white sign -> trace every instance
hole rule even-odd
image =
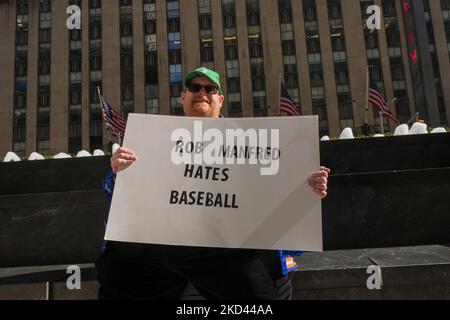
[[[130,114],[123,146],[136,152],[138,159],[132,166],[118,174],[109,216],[105,239],[117,241],[172,245],[229,248],[300,250],[309,251],[323,251],[322,234],[321,201],[313,193],[307,182],[308,176],[320,168],[319,151],[318,116],[238,119],[213,119]],[[220,158],[224,161],[203,161]]]

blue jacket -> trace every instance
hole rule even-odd
[[[295,251],[279,250],[279,254],[282,267],[282,271],[283,275],[286,275],[292,271],[297,270],[298,266],[294,260],[294,257],[297,256],[298,257],[303,255],[303,251]],[[111,202],[115,184],[116,176],[111,170],[106,177],[103,185],[105,194],[109,202]]]

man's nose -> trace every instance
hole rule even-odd
[[[201,87],[201,89],[199,93],[200,96],[206,96],[207,95],[205,87]]]

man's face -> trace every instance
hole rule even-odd
[[[213,86],[217,88],[214,82],[213,82],[207,78],[199,76],[191,80],[190,85],[198,85],[203,86],[200,91],[196,93],[189,91],[189,87],[185,92],[182,92],[181,96],[185,115],[191,117],[206,117],[215,118],[219,117],[221,108],[223,104],[224,100],[224,96],[220,94],[217,89],[217,93],[207,93],[204,86]]]

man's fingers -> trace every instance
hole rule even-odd
[[[117,153],[119,154],[115,154],[111,159],[112,164],[113,162],[121,159],[126,160],[130,160],[134,161],[138,159],[137,158],[135,155],[133,155],[126,153]]]
[[[313,172],[310,177],[311,178],[324,177],[328,178],[328,172],[326,171],[320,171],[316,172]]]
[[[134,160],[116,159],[112,164],[112,166],[113,172],[117,174],[119,172],[127,168],[132,165],[135,161]]]
[[[115,162],[120,166],[129,165],[133,163],[135,161],[131,160],[119,159]]]
[[[321,178],[309,178],[308,180],[308,184],[310,187],[314,187],[319,186],[324,184],[327,185],[328,181],[328,179],[324,177],[319,177]]]
[[[327,192],[327,189],[325,188],[314,188],[314,193],[318,194],[322,194]]]
[[[319,197],[322,199],[326,197],[327,195],[328,185],[327,187],[329,174],[331,171],[330,169],[323,166],[320,166],[320,171],[314,172],[311,175],[308,179],[308,185],[312,188],[314,193]]]
[[[132,160],[136,160],[137,158],[134,154],[124,153],[120,153],[117,158],[119,159]]]
[[[322,199],[326,197],[327,196],[327,192],[320,192],[316,193],[318,197],[320,197]]]
[[[316,178],[312,177],[308,179],[308,185],[313,188],[322,188],[322,186],[325,186],[326,188],[328,181],[328,179],[324,177],[320,177]]]
[[[319,177],[317,178],[313,178],[312,177],[311,182],[316,185],[317,184],[327,184],[328,180],[326,177]]]
[[[121,147],[122,148],[117,149],[115,153],[115,155],[120,154],[126,154],[135,156],[135,154],[133,150]]]
[[[320,171],[313,172],[311,175],[312,178],[319,177],[324,177],[328,178],[329,174],[331,171],[331,170],[325,167],[321,167],[320,170]]]
[[[123,147],[119,147],[121,148],[117,149],[116,154],[117,152],[122,153],[131,153],[129,154],[133,153],[133,151],[129,149]]]
[[[117,174],[118,172],[123,170],[127,168],[131,165],[138,159],[134,152],[130,149],[124,148],[125,147],[121,147],[116,150],[116,151],[110,160],[112,169],[113,169],[113,172]]]
[[[323,192],[328,190],[327,186],[323,184],[324,185],[320,185],[314,186],[314,192]]]
[[[320,170],[323,170],[327,172],[327,173],[331,173],[331,169],[330,169],[326,167],[322,166],[321,165]]]
[[[130,160],[125,160],[120,159],[116,160],[113,164],[113,167],[117,169],[120,169],[124,167],[132,164],[134,162]]]

